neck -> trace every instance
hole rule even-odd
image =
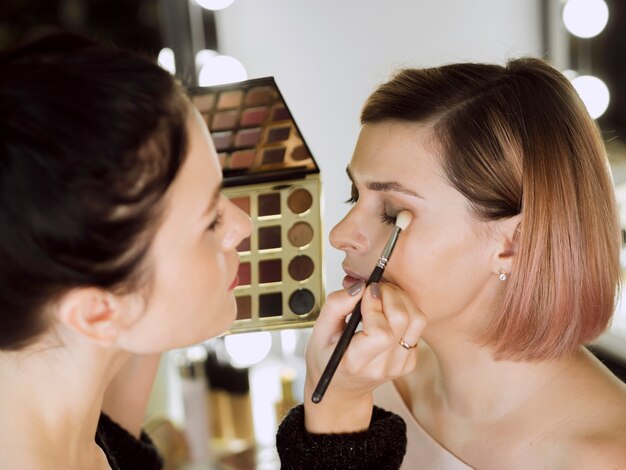
[[[446,413],[475,422],[493,422],[512,414],[524,404],[546,390],[559,374],[563,373],[580,355],[558,360],[528,361],[496,360],[490,347],[479,344],[467,334],[444,325],[433,324],[428,327],[429,331],[424,333],[424,339],[434,354],[432,383],[436,401]]]
[[[105,390],[109,382],[124,360],[125,353],[102,348],[87,342],[75,342],[66,345],[48,346],[34,346],[23,351],[0,353],[0,415],[2,419],[0,426],[3,437],[2,454],[13,453],[18,460],[27,448],[30,453],[45,454],[47,462],[57,462],[70,468],[95,468],[94,462],[101,464],[103,456],[94,439]],[[92,466],[83,467],[87,463]]]

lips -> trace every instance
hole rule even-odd
[[[345,276],[342,281],[342,285],[345,289],[361,281],[367,280],[366,279],[366,278],[344,267],[344,271],[346,272],[346,276]]]
[[[238,274],[239,270],[239,263],[237,264],[237,268],[235,271],[235,275],[233,280],[228,288],[229,291],[231,291],[235,289],[235,287],[237,287],[239,283],[239,278]]]

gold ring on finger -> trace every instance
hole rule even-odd
[[[409,351],[416,348],[417,347],[417,343],[413,345],[411,345],[402,338],[400,338],[399,343],[400,346]]]

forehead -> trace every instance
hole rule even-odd
[[[439,161],[434,151],[432,131],[428,126],[412,123],[388,122],[365,124],[362,128],[349,168],[352,175],[356,180],[396,181],[410,188],[416,184],[424,184],[435,179],[439,182],[445,182]]]

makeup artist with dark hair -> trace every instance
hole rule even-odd
[[[252,231],[249,218],[220,193],[222,173],[207,127],[171,75],[150,60],[73,35],[58,33],[34,38],[0,54],[0,338],[0,469],[153,469],[163,465],[157,451],[140,427],[161,352],[201,342],[224,331],[237,316],[233,289],[237,285],[238,257],[236,247]],[[356,301],[363,293],[354,290],[330,297],[326,311]],[[387,430],[394,428],[403,434],[403,422],[389,413],[382,413]],[[379,319],[364,317],[366,328],[381,328]],[[343,423],[329,432],[344,432]]]

